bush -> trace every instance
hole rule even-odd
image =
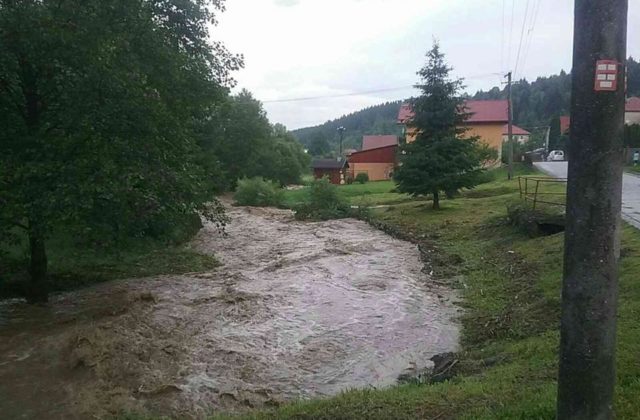
[[[309,190],[309,202],[295,208],[296,218],[300,220],[304,220],[308,219],[315,220],[326,220],[340,218],[351,217],[350,207],[344,198],[339,195],[338,188],[334,185],[326,178],[313,181]]]
[[[273,206],[280,206],[283,201],[283,191],[277,183],[257,177],[255,178],[246,178],[239,180],[234,197],[236,204],[242,206],[254,206],[258,207]]]
[[[362,184],[364,184],[368,182],[369,180],[368,174],[366,173],[358,173],[355,178],[355,182]]]

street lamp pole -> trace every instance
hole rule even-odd
[[[343,139],[344,133],[346,130],[343,126],[339,126],[337,130],[339,132],[340,138],[340,150],[339,157],[342,158],[343,150]]]

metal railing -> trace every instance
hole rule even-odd
[[[532,208],[535,209],[538,204],[545,204],[565,207],[566,203],[562,200],[566,195],[565,191],[560,192],[556,191],[549,191],[547,187],[562,184],[566,185],[568,179],[564,178],[527,177],[518,177],[520,193],[520,198],[527,202],[532,202]],[[559,197],[562,199],[555,201],[550,201],[552,197]]]

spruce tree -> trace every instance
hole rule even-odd
[[[420,96],[411,100],[411,105],[414,115],[408,123],[409,130],[414,130],[417,134],[415,141],[402,145],[400,155],[400,164],[394,175],[399,191],[413,195],[433,194],[433,209],[439,209],[439,198],[441,192],[453,193],[463,188],[472,188],[480,182],[480,175],[484,170],[484,164],[491,154],[489,148],[479,143],[479,137],[465,135],[464,121],[471,115],[466,112],[463,98],[459,95],[463,85],[462,79],[452,79],[449,74],[452,69],[446,63],[438,43],[434,42],[432,49],[427,54],[427,63],[418,73],[422,81],[416,87],[423,91]]]

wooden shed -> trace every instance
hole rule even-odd
[[[347,170],[349,166],[347,160],[343,158],[337,159],[317,159],[312,162],[312,167],[315,180],[327,176],[332,184],[340,185],[345,181],[347,174]]]

